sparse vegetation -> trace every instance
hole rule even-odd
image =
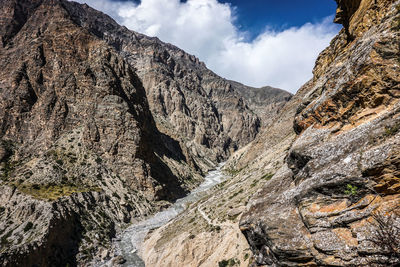
[[[354,185],[348,184],[347,183],[346,189],[344,193],[347,195],[353,196],[357,195],[358,191],[358,187]]]
[[[268,173],[264,175],[263,174],[262,179],[266,180],[270,180],[274,175],[273,173]]]
[[[2,169],[2,173],[0,178],[5,181],[7,181],[11,174],[14,170],[18,163],[17,161],[9,161],[9,160],[5,162]]]
[[[400,128],[400,123],[399,123],[395,125],[390,127],[385,127],[385,136],[392,136],[398,133],[396,132],[399,132]]]
[[[235,197],[244,191],[242,190],[244,189],[241,189],[235,193],[228,198],[231,199]]]
[[[244,260],[246,261],[249,257],[249,254],[247,252],[244,256]]]
[[[74,193],[83,192],[97,191],[101,191],[101,189],[96,187],[88,187],[78,186],[71,184],[60,184],[62,185],[48,184],[43,185],[35,184],[25,184],[17,188],[22,192],[31,195],[36,198],[40,199],[49,200],[55,200],[59,198],[64,196],[68,196]]]
[[[373,231],[369,241],[378,247],[379,247],[382,254],[388,257],[386,264],[389,266],[398,266],[400,263],[400,219],[399,214],[393,213],[389,215],[385,215],[381,213],[378,213],[373,215],[374,220],[372,224],[375,231]]]
[[[221,267],[226,267],[231,266],[240,265],[240,261],[235,258],[232,258],[228,260],[223,260],[218,263],[218,266]]]
[[[398,5],[396,6],[397,16],[394,18],[392,28],[394,30],[400,30],[400,5]]]

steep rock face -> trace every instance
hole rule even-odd
[[[89,258],[107,244],[120,226],[154,211],[155,201],[175,199],[185,194],[199,182],[200,176],[185,164],[186,159],[177,141],[158,132],[147,102],[145,90],[133,67],[108,44],[75,23],[64,5],[70,3],[54,0],[32,1],[1,0],[0,5],[0,22],[2,46],[0,50],[0,61],[2,65],[0,72],[0,173],[1,179],[0,192],[0,229],[1,237],[0,262],[5,266],[28,265],[74,264]]]
[[[314,71],[314,78],[301,89],[291,102],[300,99],[293,123],[297,136],[286,156],[285,162],[268,183],[250,200],[247,212],[241,217],[240,226],[251,247],[258,265],[309,266],[322,266],[387,265],[396,260],[388,258],[386,249],[378,246],[369,240],[376,238],[376,227],[373,216],[379,214],[386,217],[399,212],[400,200],[398,164],[400,128],[399,50],[400,36],[399,32],[400,2],[363,0],[359,1],[339,1],[338,21],[346,26],[318,58]],[[247,152],[237,159],[240,164],[257,160],[253,152]],[[270,141],[274,139],[264,132],[256,140]],[[272,130],[282,126],[278,123],[271,126]],[[393,224],[400,225],[399,221],[393,220]],[[263,149],[259,141],[258,148]],[[254,148],[255,144],[248,145]]]
[[[195,57],[174,46],[132,31],[120,26],[107,16],[87,6],[72,3],[66,7],[74,16],[75,22],[104,40],[115,48],[134,67],[144,86],[152,113],[159,129],[163,132],[173,137],[181,142],[185,155],[192,159],[192,165],[205,171],[214,165],[216,161],[225,159],[235,150],[253,140],[257,133],[260,125],[260,119],[249,108],[246,103],[230,82],[218,76],[206,68],[204,64]]]

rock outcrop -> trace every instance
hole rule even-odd
[[[399,49],[400,37],[399,27],[400,1],[381,1],[363,0],[359,1],[338,1],[339,7],[336,21],[342,23],[345,27],[318,58],[314,71],[314,78],[301,89],[291,102],[296,101],[300,95],[300,104],[297,108],[293,125],[297,135],[287,154],[285,163],[266,185],[250,200],[247,211],[241,219],[240,226],[251,247],[258,265],[309,266],[385,266],[396,263],[396,258],[390,258],[387,249],[371,241],[376,237],[377,228],[374,216],[395,214],[399,212],[400,202],[400,182],[398,170],[400,110],[399,65],[400,53]],[[263,134],[256,139],[271,140]],[[395,218],[392,224],[400,224]],[[244,159],[253,158],[247,155]]]

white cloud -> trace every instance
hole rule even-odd
[[[234,8],[227,4],[220,3],[216,0],[192,0],[182,3],[178,0],[142,0],[139,5],[132,2],[119,2],[108,0],[78,0],[112,16],[116,21],[132,30],[151,36],[157,36],[163,41],[171,43],[200,58],[212,70],[222,77],[238,81],[250,86],[259,87],[268,85],[294,92],[312,76],[312,69],[318,55],[329,43],[329,42],[339,29],[331,23],[333,18],[328,18],[321,22],[313,24],[309,23],[300,27],[296,27],[277,32],[268,28],[254,40],[248,41],[245,37],[248,33],[240,31],[234,24],[235,20]]]

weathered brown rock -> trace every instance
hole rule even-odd
[[[396,22],[399,17],[399,1],[339,1],[337,21],[344,24],[345,28],[319,57],[314,70],[314,78],[300,90],[291,103],[301,96],[302,102],[298,107],[294,121],[294,128],[298,134],[287,155],[286,162],[267,185],[251,200],[248,210],[241,219],[241,229],[247,238],[259,265],[310,266],[335,266],[386,265],[395,260],[387,258],[382,248],[369,241],[375,230],[372,216],[379,213],[387,215],[399,210],[400,204],[398,168],[400,111],[399,90],[400,33]],[[270,128],[280,127],[278,123]],[[266,142],[272,139],[263,137]],[[263,134],[256,139],[262,139]]]

